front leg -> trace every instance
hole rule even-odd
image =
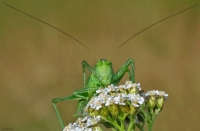
[[[61,127],[63,131],[64,128],[64,125],[58,110],[56,106],[56,103],[61,102],[67,100],[80,100],[81,98],[73,94],[74,95],[64,97],[62,98],[54,98],[52,101],[53,106],[56,113],[58,119]]]
[[[83,75],[84,75],[83,78],[84,84],[84,88],[86,88],[86,75],[85,68],[86,68],[93,73],[94,73],[94,71],[92,67],[85,61],[82,61]]]
[[[90,90],[97,90],[97,88],[83,88],[78,90],[77,90],[73,92],[73,95],[64,97],[62,98],[54,98],[52,101],[53,106],[55,110],[57,116],[61,127],[63,131],[64,127],[64,125],[60,115],[56,106],[56,103],[61,102],[67,100],[79,100],[79,103],[77,112],[81,112],[80,111],[83,105],[84,105],[86,104],[81,101],[88,101],[89,99],[88,97],[90,92],[92,91]]]
[[[126,62],[125,63],[117,72],[114,76],[112,82],[113,80],[113,84],[115,84],[115,85],[119,83],[119,82],[127,71],[129,75],[129,79],[134,83],[135,83],[134,68],[134,60],[132,59],[130,59]],[[131,66],[131,73],[130,71],[128,67],[129,67],[130,64]]]

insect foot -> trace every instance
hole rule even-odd
[[[168,96],[164,91],[160,91],[156,90],[148,91],[145,93],[141,90],[140,85],[131,81],[127,81],[124,85],[115,86],[112,84],[106,87],[101,87],[97,90],[95,95],[88,101],[84,109],[85,117],[79,117],[75,123],[71,123],[62,130],[65,131],[102,131],[98,124],[103,124],[107,128],[109,128],[115,131],[135,131],[137,126],[140,131],[144,131],[145,122],[147,123],[148,131],[152,131],[152,129],[156,116],[160,113],[163,108],[164,102]]]

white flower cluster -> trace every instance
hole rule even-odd
[[[145,93],[145,97],[147,97],[147,98],[151,96],[164,97],[166,99],[168,97],[168,93],[167,95],[164,91],[152,90],[151,91],[147,91],[147,93]]]
[[[126,105],[128,100],[134,107],[139,107],[139,105],[144,103],[144,98],[137,94],[137,93],[140,89],[141,91],[140,84],[133,83],[130,81],[128,81],[124,84],[126,85],[114,86],[113,84],[108,86],[107,88],[100,88],[95,92],[100,95],[96,96],[94,96],[88,103],[86,106],[86,111],[90,108],[96,110],[98,110],[102,108],[102,106],[109,106],[114,104],[117,105]]]
[[[67,126],[65,127],[63,131],[102,131],[100,130],[99,130],[98,126],[96,127],[93,126],[96,125],[100,120],[100,116],[93,117],[89,116],[85,116],[84,118],[78,118],[78,119],[75,123],[71,123]]]
[[[121,127],[126,127],[122,124],[126,123],[128,125],[133,125],[134,120],[133,122],[132,120],[135,116],[139,123],[138,114],[143,111],[146,113],[140,122],[143,122],[145,119],[147,122],[151,121],[151,118],[156,118],[151,116],[153,115],[155,116],[162,110],[164,103],[165,99],[169,96],[163,91],[154,90],[148,91],[144,94],[142,90],[141,92],[140,84],[133,83],[130,81],[125,81],[127,82],[123,85],[115,86],[112,84],[106,87],[103,87],[99,88],[87,104],[84,110],[84,118],[78,118],[78,119],[75,123],[71,123],[67,126],[65,127],[63,131],[102,131],[98,124],[101,123],[107,122],[111,125],[117,129],[122,130],[120,129],[125,130],[125,128],[122,129]],[[129,121],[125,122],[126,119],[129,119]],[[155,120],[153,119],[152,119],[153,122]],[[122,118],[121,116],[123,116],[123,120]]]

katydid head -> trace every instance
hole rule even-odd
[[[111,83],[112,78],[113,74],[113,72],[112,63],[109,61],[104,59],[100,59],[96,64],[94,68],[95,73],[99,80],[100,80],[102,84],[106,86],[106,85],[110,85]]]

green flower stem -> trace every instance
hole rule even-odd
[[[144,111],[146,110],[141,110],[142,114],[143,112],[142,117],[146,120],[145,118],[148,118],[148,114]],[[143,117],[143,115],[144,115],[144,116]]]
[[[126,116],[127,118],[128,113],[124,113],[123,118],[121,119],[125,120]]]
[[[148,124],[148,131],[152,131],[152,128],[153,124],[154,123],[150,122]]]
[[[141,109],[136,113],[140,113],[141,116],[144,120],[144,122],[142,122],[141,126],[140,123],[136,123],[136,126],[141,130],[139,131],[144,131],[144,126],[146,121],[147,122],[148,115],[147,114],[145,111],[145,105],[143,105],[139,108]]]
[[[144,131],[143,126],[141,126],[138,124],[135,125],[141,130],[139,131]]]
[[[156,112],[154,114],[151,110],[151,116],[149,120],[147,121],[148,123],[148,131],[152,131],[153,124],[155,120],[155,119],[160,111],[162,109],[158,109],[154,111]]]
[[[122,120],[121,119],[120,124],[122,129],[124,129],[124,121]]]
[[[125,130],[121,130],[121,128],[117,123],[116,121],[112,121],[108,120],[104,117],[101,116],[101,120],[102,119],[107,122],[108,122],[118,129],[118,130],[123,131]]]
[[[127,117],[128,113],[124,113],[120,114],[123,115],[119,117],[120,122],[121,126],[121,129],[124,130],[125,128],[125,124],[124,126],[126,115]]]
[[[130,116],[130,122],[128,128],[128,130],[126,131],[135,131],[135,116]]]
[[[110,128],[114,131],[118,131],[114,128]]]

